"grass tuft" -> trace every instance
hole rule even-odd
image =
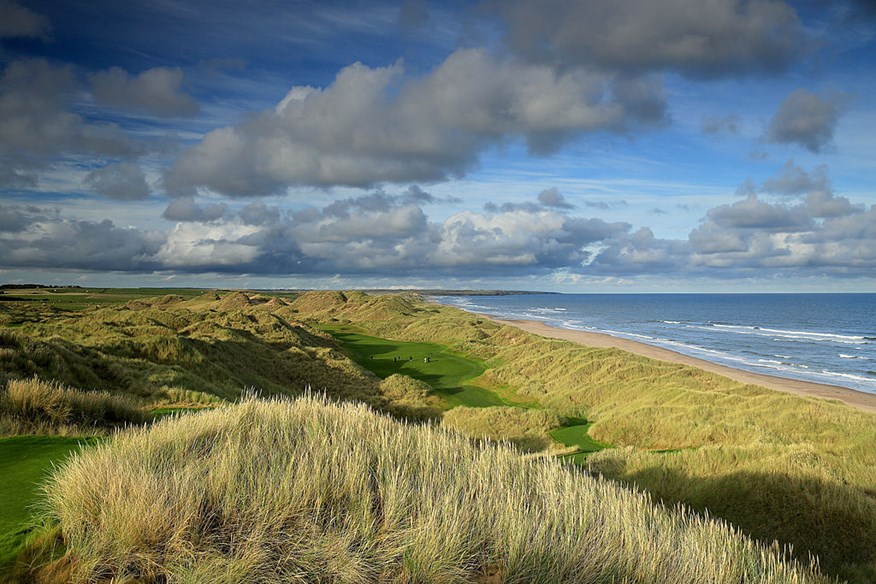
[[[24,380],[10,380],[4,390],[0,390],[0,434],[62,434],[91,432],[99,428],[105,429],[127,424],[135,424],[147,421],[150,417],[138,401],[127,395],[98,391],[83,391],[66,387],[58,383],[45,381],[35,377]]]

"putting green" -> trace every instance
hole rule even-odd
[[[577,452],[564,456],[565,459],[577,463],[582,463],[588,454],[601,450],[608,446],[595,440],[589,436],[589,430],[592,424],[584,420],[578,419],[569,419],[569,425],[550,431],[549,434],[553,439],[567,446],[572,446],[577,448]]]

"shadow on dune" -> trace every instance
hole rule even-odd
[[[791,545],[794,557],[806,562],[811,554],[818,557],[821,568],[825,573],[855,582],[876,582],[876,499],[862,490],[851,486],[843,487],[815,478],[777,473],[737,472],[712,478],[696,477],[657,465],[628,475],[621,460],[610,469],[602,469],[605,475],[650,493],[667,504],[682,502],[698,510],[728,521],[748,535],[767,544],[778,541],[780,545]]]

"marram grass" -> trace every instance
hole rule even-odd
[[[33,377],[28,379],[10,380],[5,387],[0,386],[0,435],[29,434],[91,434],[123,425],[142,423],[151,418],[139,402],[131,396],[103,391],[84,391],[66,387],[60,383],[47,381]]]
[[[396,422],[361,405],[337,405],[320,398],[304,397],[291,401],[247,400],[236,406],[158,422],[150,428],[130,429],[112,440],[79,453],[55,472],[46,488],[46,514],[59,524],[67,552],[60,562],[68,567],[73,581],[201,582],[440,582],[491,581],[518,582],[707,582],[711,583],[826,582],[811,566],[800,566],[775,549],[760,546],[720,521],[705,519],[683,508],[668,509],[653,503],[649,497],[543,459],[526,460],[505,446],[472,444],[468,439],[434,426],[414,426]]]

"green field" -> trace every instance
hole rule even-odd
[[[27,527],[30,522],[32,506],[37,502],[39,493],[38,486],[47,476],[52,467],[78,448],[80,444],[93,441],[93,439],[83,438],[34,436],[20,436],[0,439],[0,503],[0,566],[11,560],[27,534]]]
[[[461,405],[475,407],[518,405],[499,396],[493,391],[466,382],[482,374],[485,369],[481,363],[452,352],[440,344],[397,341],[370,336],[341,327],[322,327],[331,333],[350,354],[354,361],[382,379],[394,374],[404,374],[427,383],[445,400],[447,409]]]

